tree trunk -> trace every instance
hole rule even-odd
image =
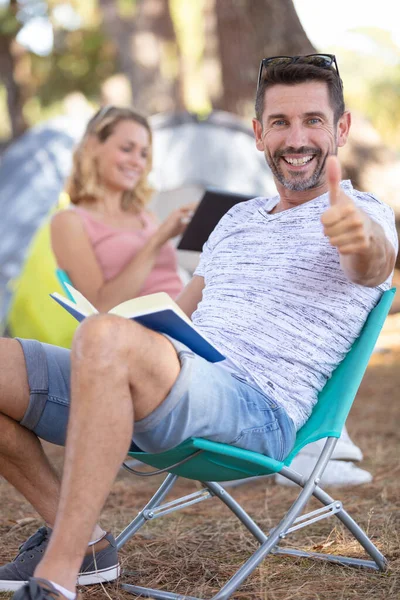
[[[170,13],[168,0],[137,0],[136,5],[132,9],[132,14],[126,17],[121,16],[118,11],[118,3],[113,0],[98,0],[103,14],[105,29],[114,42],[118,50],[121,71],[126,74],[131,84],[134,107],[147,114],[168,110],[180,110],[183,106],[181,79],[180,54]]]
[[[15,79],[16,58],[12,50],[14,41],[14,36],[4,34],[0,36],[0,77],[3,82],[6,89],[7,97],[7,105],[11,128],[12,139],[14,139],[26,131],[27,125],[23,113],[24,98],[22,88]],[[17,10],[17,4],[16,0],[11,0],[9,9],[14,17]]]
[[[292,0],[214,0],[215,4],[216,22],[223,83],[221,96],[214,101],[214,107],[239,114],[248,115],[254,99],[260,60],[264,57],[278,55],[292,55],[312,53],[316,51],[307,37],[295,10]]]

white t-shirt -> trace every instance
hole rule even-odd
[[[358,336],[369,312],[375,306],[383,291],[391,287],[391,276],[377,288],[369,288],[349,282],[340,266],[339,254],[324,235],[320,217],[330,204],[327,193],[301,205],[275,214],[269,214],[280,198],[257,198],[234,206],[221,220],[204,246],[199,265],[195,273],[206,280],[202,300],[192,317],[193,322],[226,357],[225,366],[258,387],[269,397],[284,407],[298,429],[304,424],[311,412],[319,392]],[[380,224],[396,250],[398,244],[393,210],[373,196],[353,189],[350,181],[343,181],[340,186],[373,220]]]

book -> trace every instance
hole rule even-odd
[[[165,334],[185,345],[197,354],[210,362],[218,362],[225,358],[196,328],[187,316],[166,292],[159,292],[126,301],[112,308],[108,313],[131,319],[154,331]],[[68,299],[56,292],[49,295],[79,322],[88,316],[98,313],[97,309],[77,290],[71,284],[63,283],[73,300]]]
[[[179,242],[177,248],[183,250],[201,251],[204,244],[220,220],[230,208],[240,202],[246,201],[254,197],[240,194],[208,189],[205,192],[193,216]]]

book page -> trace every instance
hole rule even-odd
[[[97,309],[77,290],[69,284],[65,282],[65,285],[73,298],[78,308],[81,312],[87,316],[98,313]]]
[[[111,309],[108,313],[114,314],[128,318],[151,313],[165,309],[171,309],[190,325],[193,325],[187,316],[165,291],[152,294],[135,298],[124,302]]]

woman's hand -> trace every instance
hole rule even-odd
[[[172,238],[183,233],[191,219],[193,215],[196,203],[191,203],[173,211],[163,222],[159,227],[155,235],[159,244],[162,245]]]

